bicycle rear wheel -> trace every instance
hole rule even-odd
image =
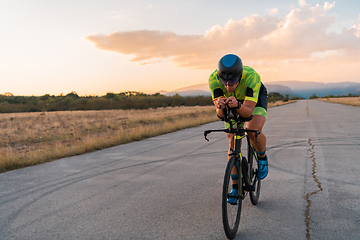
[[[248,148],[248,165],[250,170],[249,172],[249,176],[250,180],[252,183],[252,187],[254,191],[250,191],[249,196],[250,194],[250,199],[252,204],[255,205],[257,204],[259,199],[260,193],[261,184],[261,180],[258,179],[257,174],[258,169],[258,165],[257,160],[255,155],[254,157],[254,151],[253,147],[249,145]]]
[[[232,156],[229,161],[225,172],[223,188],[222,201],[222,210],[223,222],[224,230],[226,235],[229,239],[233,239],[236,235],[240,222],[241,209],[242,203],[242,199],[240,196],[242,193],[242,184],[239,166],[239,163],[236,163],[236,159],[235,156]],[[238,193],[236,204],[231,204],[227,202],[232,188],[231,171],[235,167],[237,172],[238,178]]]

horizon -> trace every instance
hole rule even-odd
[[[169,92],[194,85],[207,83],[208,77],[216,69],[218,60],[225,54],[235,53],[242,59],[244,64],[253,67],[260,75],[264,83],[291,81],[283,79],[301,79],[295,81],[328,83],[343,82],[351,82],[360,83],[359,71],[360,65],[360,2],[345,0],[338,2],[330,2],[315,0],[277,0],[270,2],[262,0],[261,4],[246,0],[233,1],[226,0],[222,2],[201,0],[195,1],[170,2],[163,0],[146,1],[114,0],[103,2],[96,0],[89,2],[84,0],[55,2],[36,0],[36,4],[23,0],[0,3],[0,14],[3,19],[0,23],[4,35],[0,40],[0,95],[9,92],[17,96],[40,96],[45,94],[58,95],[74,91],[82,96],[131,91],[147,93],[163,91]]]
[[[126,92],[136,92],[150,95],[152,94],[159,93],[164,94],[173,93],[177,91],[196,90],[206,91],[207,89],[206,90],[197,88],[193,88],[196,86],[203,86],[208,87],[207,83],[198,83],[200,84],[196,84],[175,89],[167,91],[168,90],[161,90],[150,92],[138,91],[128,90],[117,92],[107,92],[103,94],[79,94],[75,91],[71,91],[66,93],[54,94],[45,93],[40,95],[16,95],[10,92],[0,93],[0,95],[8,95],[28,97],[38,97],[46,95],[55,96],[66,96],[66,95],[71,93],[75,93],[80,97],[99,97],[104,96],[108,93],[112,93],[116,94]],[[286,83],[285,85],[280,84],[281,82],[288,83],[297,83],[304,84],[300,86],[302,87],[293,89],[290,86],[289,88],[296,91],[301,90],[307,89],[308,90],[318,90],[318,88],[306,88],[306,83],[324,84],[326,85],[331,84],[329,85],[335,84],[350,83],[359,84],[360,87],[360,83],[356,82],[339,82],[331,83],[317,82],[311,81],[305,82],[307,81],[293,80],[285,80],[283,81],[276,81],[268,83],[267,82],[263,82],[265,86],[271,86],[278,85],[288,87]]]

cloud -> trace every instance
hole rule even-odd
[[[359,17],[357,22],[352,26],[352,29],[356,30],[355,31],[355,35],[360,38],[360,14],[357,16]]]
[[[214,26],[203,35],[180,35],[170,32],[143,30],[112,33],[108,35],[98,35],[88,36],[87,39],[93,42],[97,48],[104,50],[115,51],[123,54],[134,55],[134,58],[130,61],[141,61],[148,60],[153,58],[162,59],[171,57],[174,62],[183,67],[202,68],[208,68],[209,64],[213,65],[213,60],[219,58],[219,56],[227,52],[236,52],[251,42],[260,39],[275,30],[280,21],[274,17],[265,16],[261,18],[255,15],[237,21],[230,20],[222,27],[218,25]]]
[[[107,35],[101,34],[86,37],[99,49],[113,51],[123,54],[135,56],[130,61],[146,63],[157,62],[162,59],[169,59],[181,67],[189,67],[195,69],[213,69],[220,57],[227,53],[236,53],[247,62],[256,64],[265,62],[271,66],[286,61],[296,62],[314,60],[320,61],[337,58],[346,61],[360,60],[360,19],[351,29],[343,28],[342,32],[338,33],[330,30],[336,23],[336,13],[328,14],[328,10],[335,8],[335,3],[312,6],[307,4],[305,0],[299,0],[299,6],[291,9],[287,15],[280,17],[266,15],[262,17],[255,15],[238,20],[231,19],[223,26],[215,25],[203,35],[179,35],[172,32],[143,30],[120,32],[115,32]],[[269,13],[275,13],[278,9],[272,9]]]
[[[277,13],[278,13],[278,9],[277,8],[273,8],[268,12],[272,15],[273,15]]]
[[[144,62],[140,62],[139,65],[146,65],[155,63],[162,62],[159,60],[155,61],[150,61]]]

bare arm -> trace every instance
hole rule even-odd
[[[247,118],[251,116],[253,112],[256,105],[256,102],[245,100],[243,104],[242,105],[234,96],[227,98],[224,103],[224,105],[228,104],[228,106],[232,108],[236,108],[241,104],[240,106],[240,108],[236,109],[237,113],[239,113],[240,116]],[[218,116],[223,117],[219,115],[218,111],[217,110]],[[221,111],[222,113],[222,110]]]
[[[225,97],[221,97],[217,99],[213,102],[216,108],[216,112],[219,117],[222,118],[224,117],[223,109],[226,107],[226,102],[225,104],[226,99]]]

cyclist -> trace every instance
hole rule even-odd
[[[231,108],[235,108],[237,113],[242,117],[247,118],[253,115],[253,119],[247,123],[247,129],[260,131],[256,142],[255,133],[249,133],[250,140],[258,155],[258,179],[264,179],[268,173],[268,159],[266,153],[266,138],[262,130],[266,120],[267,114],[267,108],[268,96],[266,88],[261,82],[259,74],[252,68],[247,66],[243,66],[241,59],[237,55],[231,54],[227,54],[221,58],[218,64],[218,68],[209,76],[209,86],[218,117],[222,119],[224,118],[223,110],[227,105]],[[235,197],[238,193],[236,169],[231,175],[233,182],[233,188],[230,195]],[[234,134],[226,133],[229,140],[229,148],[228,153],[232,153],[230,149],[234,149]],[[228,203],[236,202],[236,198],[229,197]],[[225,122],[225,128],[229,128],[229,124]]]

